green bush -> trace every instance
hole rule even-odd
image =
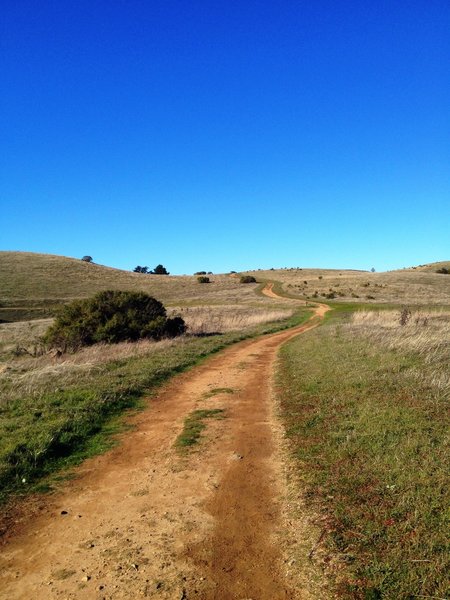
[[[150,271],[150,274],[164,275],[168,275],[170,274],[167,270],[163,265],[160,264],[156,266],[153,271]]]
[[[240,283],[256,283],[256,281],[255,277],[247,275],[244,275],[240,277]]]
[[[196,278],[199,283],[210,283],[210,281],[209,277],[205,276],[200,276]]]
[[[437,270],[436,273],[441,274],[450,274],[450,269],[446,268],[447,267],[442,267]]]
[[[135,341],[142,338],[160,339],[164,337],[174,337],[185,332],[186,327],[181,317],[167,318],[165,309],[162,303],[143,292],[113,291],[104,291],[96,294],[93,298],[75,301],[62,308],[55,322],[49,329],[44,337],[44,341],[51,347],[55,347],[64,351],[76,349],[99,342],[116,343],[124,341]]]

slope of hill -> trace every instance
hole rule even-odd
[[[159,299],[169,306],[213,304],[247,304],[255,302],[255,285],[240,285],[238,275],[211,275],[211,284],[200,285],[195,276],[172,276],[139,274],[61,256],[23,252],[4,252],[0,253],[0,320],[12,321],[41,318],[53,315],[56,306],[76,298],[84,298],[106,289],[142,290]],[[301,298],[320,299],[349,302],[390,303],[420,305],[450,305],[450,276],[436,273],[437,269],[450,263],[445,261],[413,268],[381,273],[352,270],[308,269],[283,269],[249,272],[260,279],[281,281],[284,291]],[[261,297],[258,301],[268,303],[269,299]]]
[[[450,305],[450,276],[436,273],[437,269],[449,263],[443,262],[421,267],[379,273],[367,271],[319,269],[288,269],[253,272],[261,278],[270,278],[281,282],[285,292],[304,298],[328,300],[339,302],[357,302],[423,305]]]
[[[107,289],[138,290],[146,292],[167,304],[214,304],[221,303],[226,304],[238,301],[243,303],[255,301],[254,285],[241,285],[237,279],[224,275],[211,275],[211,284],[200,285],[195,276],[174,276],[139,274],[81,261],[77,259],[59,256],[21,252],[0,252],[0,319],[11,321],[30,318],[40,318],[52,315],[56,306],[76,298],[88,297],[99,291]]]

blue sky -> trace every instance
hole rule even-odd
[[[450,258],[450,5],[447,0],[298,0],[294,1],[88,0],[3,0],[1,34],[0,155],[1,249],[34,251],[78,257],[89,254],[99,263],[131,270],[136,265],[164,264],[172,273],[191,273],[198,270],[225,271],[289,266],[375,269],[383,270]]]

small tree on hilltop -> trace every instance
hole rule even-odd
[[[92,263],[93,262],[93,258],[91,256],[87,255],[84,256],[80,259],[84,262]]]
[[[170,274],[167,270],[163,265],[159,264],[160,265],[157,265],[151,273],[153,274],[164,275],[168,275]]]
[[[143,267],[138,265],[138,267],[137,265],[133,271],[133,272],[137,273],[141,273],[145,274],[148,273],[148,267],[146,266]]]

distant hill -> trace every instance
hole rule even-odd
[[[410,267],[406,270],[413,270],[429,272],[436,272],[440,269],[445,268],[445,269],[450,270],[450,261],[439,261],[441,262],[437,262],[421,265]]]
[[[73,299],[87,297],[105,289],[140,290],[146,292],[167,304],[194,303],[204,302],[207,297],[209,303],[230,303],[230,297],[239,296],[240,301],[247,299],[254,300],[253,286],[249,289],[225,275],[210,275],[213,284],[200,286],[195,276],[174,276],[141,274],[85,262],[79,259],[53,255],[24,252],[15,252],[1,251],[0,256],[0,319],[10,321],[44,317],[53,315],[57,306]]]
[[[84,298],[104,289],[143,290],[168,305],[228,304],[268,302],[268,298],[259,298],[255,294],[255,285],[240,285],[238,275],[210,275],[211,284],[200,285],[195,276],[172,276],[140,274],[86,262],[79,259],[45,254],[2,251],[0,255],[0,320],[13,321],[40,318],[53,315],[57,306],[76,298]],[[449,261],[435,263],[384,273],[372,273],[367,271],[326,269],[282,269],[248,272],[257,278],[281,282],[285,291],[294,297],[349,302],[419,304],[439,304],[450,305],[450,275],[435,274],[439,268],[450,266]]]

